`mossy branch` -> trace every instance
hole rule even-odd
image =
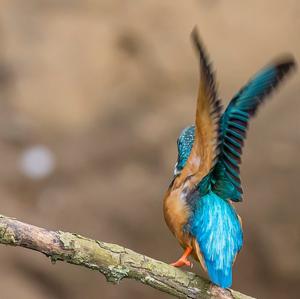
[[[99,241],[86,238],[77,234],[59,231],[52,231],[21,222],[15,219],[0,215],[0,243],[8,245],[25,247],[42,253],[51,259],[52,262],[61,261],[65,261],[72,264],[86,267],[90,269],[98,271],[105,275],[108,281],[114,283],[118,283],[124,278],[129,278],[134,279],[161,291],[165,292],[180,298],[219,298],[250,299],[252,298],[232,290],[225,290],[210,284],[207,280],[200,277],[193,273],[183,271],[160,261],[155,260],[118,245],[106,243]]]

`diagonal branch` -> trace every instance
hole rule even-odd
[[[51,231],[18,221],[18,220],[0,215],[0,243],[15,246],[19,246],[38,251],[50,258],[52,262],[61,261],[65,261],[72,264],[86,267],[90,269],[98,271],[105,275],[108,281],[114,283],[118,283],[124,278],[129,278],[134,279],[161,291],[180,298],[201,298],[205,299],[216,298],[227,299],[231,298],[238,299],[250,299],[252,298],[235,291],[224,290],[216,286],[212,286],[207,280],[200,277],[193,273],[183,271],[172,266],[137,253],[131,250],[118,245],[106,243],[86,238],[77,234],[58,231]]]

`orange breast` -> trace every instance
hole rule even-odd
[[[190,215],[190,209],[185,200],[184,195],[182,192],[183,188],[181,187],[175,189],[169,188],[166,195],[164,199],[164,217],[167,224],[169,228],[184,248],[191,245],[191,239],[188,233],[184,232],[184,226],[187,222]]]

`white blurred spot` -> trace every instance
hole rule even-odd
[[[21,171],[24,175],[33,179],[40,179],[44,178],[52,173],[54,169],[55,165],[55,159],[53,153],[46,147],[41,145],[37,145],[29,148],[25,150],[22,154],[20,163]]]

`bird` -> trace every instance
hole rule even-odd
[[[177,140],[178,157],[174,169],[174,174],[163,200],[163,210],[166,223],[170,230],[179,242],[184,251],[182,256],[172,265],[176,267],[193,266],[187,257],[192,256],[203,268],[207,273],[212,283],[222,288],[230,288],[232,284],[232,268],[237,256],[243,245],[243,238],[242,221],[233,204],[243,201],[243,193],[240,176],[240,168],[242,152],[250,119],[254,117],[259,107],[278,86],[286,76],[296,67],[296,63],[292,55],[288,54],[281,55],[263,68],[246,83],[233,97],[224,111],[217,90],[214,71],[196,26],[190,35],[199,60],[200,77],[196,109],[195,123],[183,129]]]

